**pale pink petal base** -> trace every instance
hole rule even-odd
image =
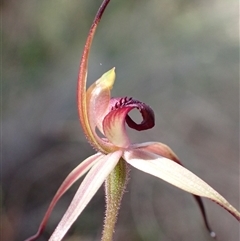
[[[134,108],[132,107],[124,107],[122,108],[110,111],[105,117],[103,121],[103,130],[106,137],[111,143],[119,147],[123,147],[123,148],[127,147],[130,143],[126,130],[125,122],[127,113]]]
[[[92,198],[100,187],[106,178],[111,172],[115,167],[122,155],[122,151],[117,151],[107,155],[103,155],[98,161],[92,168],[86,176],[81,184],[72,201],[69,207],[65,213],[63,217],[50,238],[49,241],[61,241],[64,236],[74,222],[81,213]]]
[[[182,166],[176,163],[171,160],[149,152],[140,150],[130,150],[125,152],[123,157],[129,164],[142,171],[162,179],[167,182],[171,184],[192,194],[208,198],[214,201],[223,207],[239,220],[240,220],[240,213],[225,199],[217,192],[205,182],[194,174]]]
[[[58,201],[67,190],[81,177],[95,164],[102,155],[103,154],[98,153],[91,156],[86,159],[80,164],[68,175],[59,188],[57,192],[53,198],[48,208],[42,221],[36,234],[24,241],[32,241],[37,239],[43,231],[50,216],[53,209]]]

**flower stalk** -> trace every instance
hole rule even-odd
[[[107,178],[105,182],[106,206],[106,207],[103,232],[101,241],[112,241],[114,230],[118,215],[118,212],[120,208],[122,198],[128,181],[128,174],[129,172],[127,163],[121,158],[117,165]]]

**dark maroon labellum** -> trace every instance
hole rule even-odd
[[[141,123],[139,124],[133,121],[129,115],[126,116],[126,122],[130,128],[140,131],[146,130],[151,128],[154,127],[155,123],[155,118],[153,110],[147,105],[144,103],[134,99],[131,97],[126,97],[124,98],[115,98],[111,99],[112,110],[116,110],[117,109],[126,107],[135,108],[139,110],[141,114],[143,119]]]

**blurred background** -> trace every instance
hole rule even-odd
[[[148,0],[112,0],[105,13],[93,43],[89,65],[89,85],[112,67],[116,67],[117,77],[112,96],[131,96],[148,104],[155,110],[156,127],[143,133],[128,130],[133,142],[150,141],[159,141],[167,144],[176,152],[185,166],[206,181],[218,191],[233,205],[239,210],[239,53],[238,2],[233,0]],[[2,66],[2,141],[1,224],[2,241],[21,241],[34,234],[55,192],[69,172],[83,160],[94,152],[86,140],[79,123],[76,105],[76,82],[80,57],[89,28],[101,1],[97,0],[62,0],[56,1],[38,0],[1,0],[2,20]],[[134,241],[203,241],[212,240],[205,229],[198,207],[190,195],[164,182],[132,168],[131,177],[123,201],[115,234],[115,241],[125,240]],[[68,233],[64,240],[96,241],[100,240],[104,215],[104,193],[102,187]],[[218,241],[239,241],[239,224],[231,215],[210,200],[204,200],[211,226],[218,235]],[[40,240],[47,240],[51,234],[68,206],[80,182],[78,182],[64,196],[56,207]],[[138,113],[133,112],[133,117],[140,121]]]

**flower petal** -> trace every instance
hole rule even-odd
[[[119,160],[122,155],[122,151],[118,151],[102,156],[89,172],[84,179],[76,193],[71,203],[60,222],[56,228],[54,232],[48,241],[58,241],[62,240],[62,239],[73,223],[81,213],[97,191],[100,187],[106,178],[115,167]]]
[[[87,78],[88,61],[91,47],[94,36],[99,23],[105,10],[107,6],[110,1],[108,0],[109,1],[104,1],[101,5],[96,15],[89,31],[85,45],[83,51],[82,57],[80,62],[80,66],[78,75],[77,94],[77,103],[79,116],[82,127],[85,134],[85,135],[92,146],[97,150],[103,153],[106,153],[114,148],[109,147],[108,143],[104,143],[101,138],[99,138],[91,128],[89,121],[87,106],[86,86]]]
[[[112,106],[112,110],[120,109],[126,107],[131,107],[135,108],[139,110],[142,116],[143,120],[140,124],[135,123],[128,114],[126,117],[126,122],[130,128],[140,131],[146,130],[152,128],[155,124],[155,118],[153,110],[147,105],[144,103],[140,101],[134,99],[130,97],[131,98],[125,97],[126,98],[121,98],[117,97],[119,98],[112,98],[110,101],[110,105]],[[131,110],[130,108],[129,112]]]
[[[99,130],[103,133],[102,126],[102,122],[104,118],[109,111],[109,104],[111,96],[111,92],[110,92],[113,86],[115,79],[115,68],[113,68],[101,76],[101,78],[99,79],[90,86],[87,91],[87,105],[89,121],[93,131],[95,131],[95,127],[97,126]]]
[[[240,221],[240,214],[230,203],[211,187],[205,182],[194,174],[182,166],[168,159],[152,153],[144,151],[138,150],[133,150],[129,151],[125,151],[123,158],[131,165],[141,170],[154,176],[158,177],[171,184],[179,188],[198,196],[206,197],[214,201],[231,213],[236,219]]]
[[[96,154],[91,156],[86,159],[80,164],[68,175],[59,188],[57,192],[53,198],[48,208],[42,221],[36,234],[24,241],[32,241],[37,239],[43,231],[53,209],[58,201],[67,190],[82,176],[102,157],[102,153],[98,153]]]
[[[126,132],[125,120],[129,127],[140,131],[152,128],[154,125],[154,112],[150,107],[143,103],[137,100],[130,98],[126,97],[124,98],[112,98],[110,103],[112,107],[112,109],[106,116],[103,121],[103,127],[104,133],[108,140],[113,144],[119,147],[127,148],[129,146],[130,142]],[[135,123],[128,114],[134,108],[138,109],[142,113],[143,121],[139,124]]]
[[[136,148],[141,150],[150,152],[169,159],[183,166],[182,164],[174,152],[166,145],[162,143],[156,142],[144,142],[146,143],[141,143],[132,145],[132,146],[135,150]],[[208,222],[208,220],[206,214],[206,213],[203,202],[201,197],[196,195],[192,194],[201,212],[204,222],[205,226],[209,233],[211,237],[215,237],[216,235],[212,230]]]
[[[126,116],[131,109],[133,109],[133,107],[127,107],[120,109],[111,111],[104,119],[103,123],[103,127],[104,133],[108,140],[113,144],[119,147],[128,147],[130,143],[128,136],[127,137],[125,122]]]
[[[159,142],[144,142],[146,143],[141,143],[132,145],[132,146],[135,150],[136,148],[141,150],[146,151],[157,154],[158,155],[172,160],[181,165],[182,165],[176,154],[171,150],[171,148],[164,144]]]

